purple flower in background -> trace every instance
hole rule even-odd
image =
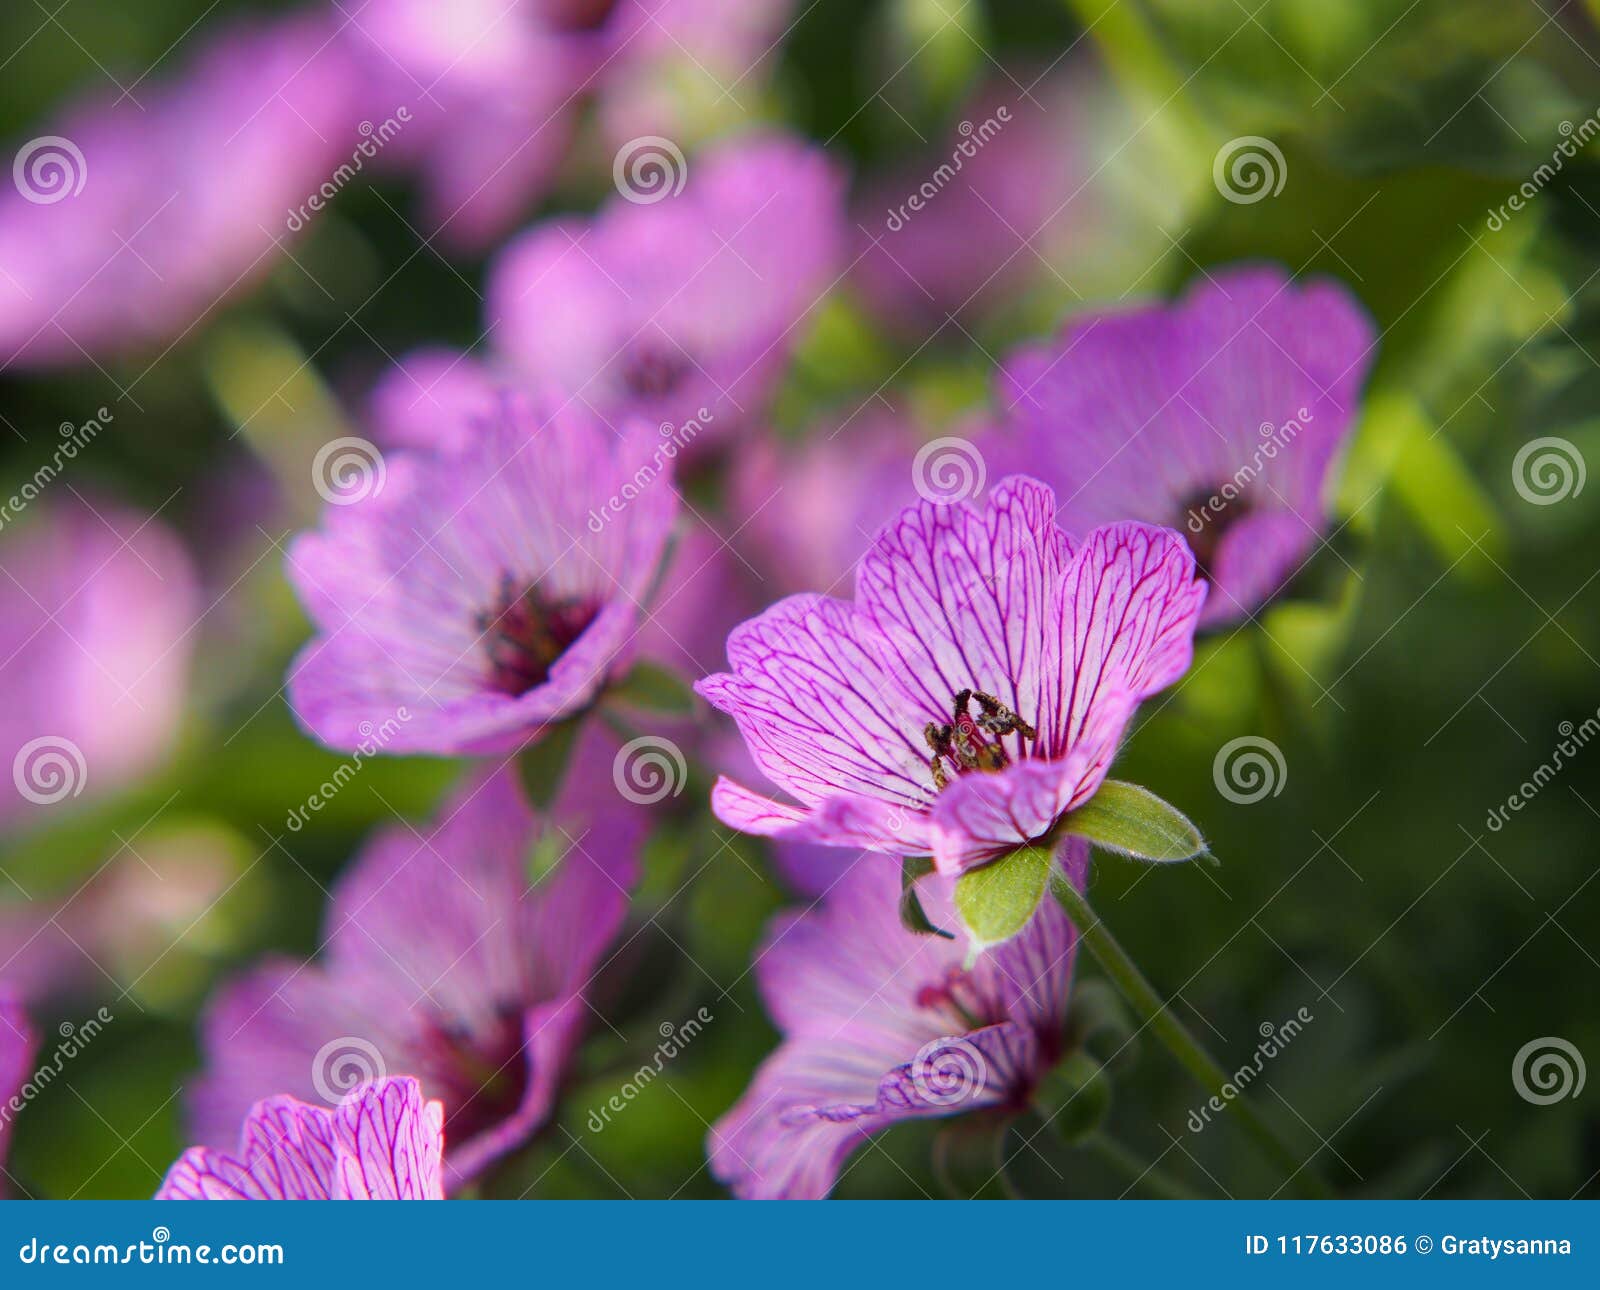
[[[477,251],[508,230],[551,180],[570,143],[580,95],[599,63],[590,42],[573,40],[546,3],[502,0],[372,0],[364,6],[340,7],[344,39],[362,67],[371,116],[386,118],[405,105],[411,119],[385,150],[385,163],[409,168],[421,188],[424,222],[454,246]]]
[[[905,412],[870,405],[838,426],[813,431],[802,443],[787,446],[770,437],[742,445],[730,478],[731,505],[739,521],[740,547],[774,577],[783,592],[820,588],[830,593],[849,583],[853,570],[884,522],[918,499],[916,468],[921,437]]]
[[[437,1101],[426,1101],[417,1080],[408,1078],[378,1079],[355,1088],[335,1109],[306,1104],[288,1096],[275,1096],[256,1103],[245,1118],[236,1149],[231,1154],[207,1147],[190,1148],[170,1169],[155,1200],[442,1200],[441,1161],[443,1146],[443,1109]]]
[[[33,363],[81,362],[88,355],[123,352],[179,336],[273,263],[290,232],[287,219],[361,143],[358,125],[361,78],[326,20],[298,15],[280,22],[241,24],[210,40],[181,75],[114,102],[85,99],[20,148],[20,183],[0,189],[0,359]]]
[[[768,1011],[784,1040],[762,1065],[740,1101],[711,1129],[707,1144],[711,1172],[742,1198],[820,1198],[832,1190],[844,1161],[870,1136],[903,1120],[1025,1107],[1038,1081],[1059,1059],[1076,943],[1076,933],[1055,901],[1046,899],[1019,936],[980,955],[970,970],[963,967],[964,947],[954,941],[909,932],[898,922],[899,879],[889,865],[854,864],[818,907],[774,919],[753,967]],[[931,919],[953,926],[952,881],[935,875],[918,885]],[[1076,882],[1087,863],[1087,843],[1075,842],[1065,860]]]
[[[0,1195],[7,1190],[5,1182],[10,1177],[4,1172],[13,1120],[9,1105],[11,1099],[19,1093],[31,1073],[35,1044],[35,1037],[25,1012],[8,991],[0,990],[0,1107],[5,1107],[7,1112],[0,1120]]]
[[[1191,661],[1193,630],[1206,592],[1186,543],[1173,531],[1132,522],[1095,529],[1079,545],[1055,524],[1055,494],[1030,478],[1014,477],[997,484],[984,508],[927,502],[905,510],[882,531],[858,569],[854,602],[814,595],[792,595],[741,626],[728,639],[729,672],[707,677],[696,689],[735,719],[758,767],[795,801],[772,800],[721,777],[712,804],[721,821],[746,833],[907,855],[931,854],[942,873],[960,873],[1048,835],[1060,817],[1090,798],[1103,780],[1138,702],[1180,678]]]
[[[1009,78],[986,85],[963,107],[960,126],[933,151],[867,186],[854,208],[860,258],[852,274],[876,312],[913,331],[945,326],[949,315],[966,316],[1047,285],[1055,270],[1104,218],[1104,200],[1088,150],[1088,126],[1096,117],[1088,100],[1097,83],[1092,64],[1076,59],[1062,72],[1022,90]]]
[[[104,794],[153,769],[170,749],[177,731],[198,609],[193,567],[179,540],[158,520],[96,498],[65,494],[36,502],[0,535],[0,760],[12,773],[0,798],[0,823],[15,827],[85,794]]]
[[[506,364],[525,379],[550,383],[609,418],[627,412],[655,421],[725,436],[736,424],[759,415],[807,316],[831,284],[841,247],[842,179],[822,152],[785,136],[755,136],[717,147],[681,167],[682,158],[636,157],[618,178],[624,189],[591,220],[565,218],[542,223],[509,247],[491,268],[486,319]],[[636,186],[666,184],[668,195]]]
[[[614,748],[599,731],[585,730],[550,812],[532,812],[512,770],[471,777],[425,833],[401,825],[379,832],[336,886],[327,918],[324,957],[315,965],[272,959],[219,993],[202,1026],[207,1069],[192,1091],[190,1109],[201,1141],[228,1144],[246,1107],[272,1090],[331,1103],[357,1080],[387,1073],[415,1075],[428,1096],[443,1102],[450,1144],[447,1183],[453,1188],[529,1137],[546,1119],[588,1014],[587,989],[625,917],[644,830],[643,814],[618,796],[612,778]]]
[[[1025,468],[1053,485],[1061,499],[1061,524],[1075,534],[1118,519],[1171,525],[1184,532],[1212,589],[1201,624],[1211,626],[1249,615],[1288,580],[1318,543],[1329,519],[1327,487],[1331,464],[1346,438],[1376,341],[1371,320],[1345,288],[1325,279],[1297,287],[1279,268],[1246,266],[1207,276],[1174,305],[1074,319],[1058,341],[1014,354],[1004,366],[1000,398],[1009,419],[992,445],[999,468]]]
[[[626,659],[678,507],[670,477],[676,446],[649,426],[630,427],[620,437],[578,409],[540,417],[523,401],[506,398],[494,418],[463,436],[457,452],[392,454],[378,484],[345,505],[329,505],[321,531],[300,536],[289,551],[288,572],[318,633],[291,667],[288,692],[297,718],[314,736],[334,748],[355,749],[377,729],[393,729],[385,751],[457,754],[509,751],[533,739],[545,726],[582,710]]]

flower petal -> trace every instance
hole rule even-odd
[[[927,854],[930,845],[926,816],[873,798],[837,794],[810,808],[794,807],[756,793],[725,777],[719,777],[712,794],[712,807],[719,820],[740,832],[797,842],[854,848],[902,856]]]
[[[760,771],[800,801],[812,805],[838,794],[872,797],[916,810],[924,808],[933,795],[927,749],[920,732],[924,724],[940,714],[907,687],[911,668],[869,617],[847,602],[812,594],[782,599],[759,616],[742,624],[728,637],[729,672],[706,677],[695,687],[711,704],[734,718]]]
[[[1107,741],[1113,749],[1133,705],[1103,706],[1098,714],[1113,733],[1074,749],[1059,761],[1034,760],[1013,764],[993,773],[960,775],[941,795],[932,814],[932,854],[938,871],[953,876],[999,858],[1048,834],[1058,819],[1091,793],[1104,776],[1104,768],[1097,768],[1096,753]]]
[[[927,502],[905,510],[882,531],[858,568],[857,603],[885,630],[918,685],[928,720],[949,722],[955,693],[968,688],[993,694],[1032,724],[1038,711],[1052,591],[1072,555],[1071,541],[1056,525],[1053,491],[1023,476],[1001,481],[984,509]]]
[[[1086,783],[1092,789],[1107,772],[1123,727],[1137,702],[1176,681],[1192,661],[1194,629],[1207,587],[1195,578],[1194,558],[1175,531],[1125,522],[1091,532],[1058,587],[1050,615],[1058,628],[1048,636],[1051,648],[1044,671],[1050,681],[1043,694],[1039,727],[1051,757],[1062,758],[1080,745],[1093,752]]]

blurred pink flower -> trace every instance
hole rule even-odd
[[[742,552],[772,580],[771,594],[813,589],[839,595],[851,588],[855,567],[885,522],[917,499],[915,466],[922,437],[906,413],[871,404],[837,425],[814,428],[800,443],[786,443],[772,436],[745,441],[734,461],[729,492]]]
[[[1093,66],[1078,59],[1042,81],[1022,74],[1022,85],[1001,77],[984,85],[962,109],[960,125],[936,146],[863,187],[853,206],[859,259],[853,271],[855,281],[877,314],[918,335],[946,324],[947,316],[967,317],[1014,298],[1043,277],[1105,217],[1085,137],[1094,120],[1087,94],[1093,86]]]
[[[1075,535],[1121,519],[1168,525],[1182,532],[1212,588],[1200,621],[1211,627],[1249,616],[1307,561],[1328,525],[1330,471],[1352,427],[1377,339],[1371,319],[1348,289],[1329,278],[1296,282],[1279,267],[1252,264],[1209,272],[1175,302],[1072,317],[1058,338],[1009,354],[1000,369],[1000,432],[984,443],[996,470],[1025,469],[1055,487],[1060,501],[1059,523]]]
[[[400,721],[385,751],[454,754],[510,751],[540,736],[551,724],[580,712],[625,665],[635,646],[643,599],[657,576],[678,504],[663,441],[652,426],[635,424],[619,437],[578,407],[550,415],[523,399],[501,398],[497,415],[450,452],[390,453],[382,485],[350,504],[328,506],[321,531],[300,535],[288,551],[288,573],[318,633],[291,665],[288,684],[293,714],[310,733],[333,748],[355,749],[376,729]]]
[[[443,1101],[451,1146],[446,1161],[452,1188],[531,1136],[545,1122],[589,1014],[589,986],[623,923],[645,828],[644,813],[620,795],[614,781],[615,743],[591,725],[583,734],[551,808],[537,813],[527,804],[515,770],[470,775],[426,830],[399,824],[378,832],[337,885],[327,914],[324,955],[317,965],[272,958],[223,989],[207,1011],[202,1034],[208,1069],[190,1091],[197,1136],[210,1144],[229,1142],[243,1110],[269,1090],[325,1099],[349,1086],[353,1074],[414,1074],[428,1095]]]
[[[31,154],[27,182],[0,188],[0,361],[34,364],[79,362],[90,356],[154,346],[178,337],[272,265],[290,234],[288,217],[362,141],[357,129],[362,82],[358,71],[326,21],[299,14],[280,21],[243,23],[210,37],[183,72],[116,102],[81,99],[22,148]]]
[[[591,219],[564,218],[540,223],[509,246],[491,267],[486,315],[502,363],[522,380],[551,385],[607,418],[630,414],[706,438],[723,438],[762,414],[806,319],[832,283],[842,236],[842,178],[822,151],[783,135],[755,135],[725,143],[695,157],[679,175],[683,186],[647,202],[616,195]]]
[[[0,822],[12,828],[41,821],[56,803],[109,792],[153,768],[168,752],[176,735],[199,608],[191,561],[179,541],[159,520],[108,502],[65,494],[38,501],[0,536],[0,764],[13,772],[0,797]]]

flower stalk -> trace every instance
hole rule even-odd
[[[1086,896],[1058,871],[1052,884],[1054,894],[1086,945],[1142,1020],[1190,1074],[1210,1094],[1221,1098],[1229,1077],[1175,1014],[1171,1011],[1088,902]],[[1229,1109],[1267,1157],[1282,1168],[1312,1198],[1330,1198],[1332,1193],[1318,1175],[1242,1097],[1227,1098]]]

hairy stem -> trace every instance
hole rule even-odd
[[[1059,901],[1083,941],[1148,1028],[1165,1044],[1183,1067],[1210,1094],[1226,1102],[1228,1109],[1267,1157],[1284,1170],[1306,1194],[1318,1198],[1330,1197],[1331,1193],[1307,1160],[1301,1158],[1235,1089],[1230,1097],[1223,1091],[1230,1078],[1165,1003],[1077,888],[1058,872],[1052,886]]]

